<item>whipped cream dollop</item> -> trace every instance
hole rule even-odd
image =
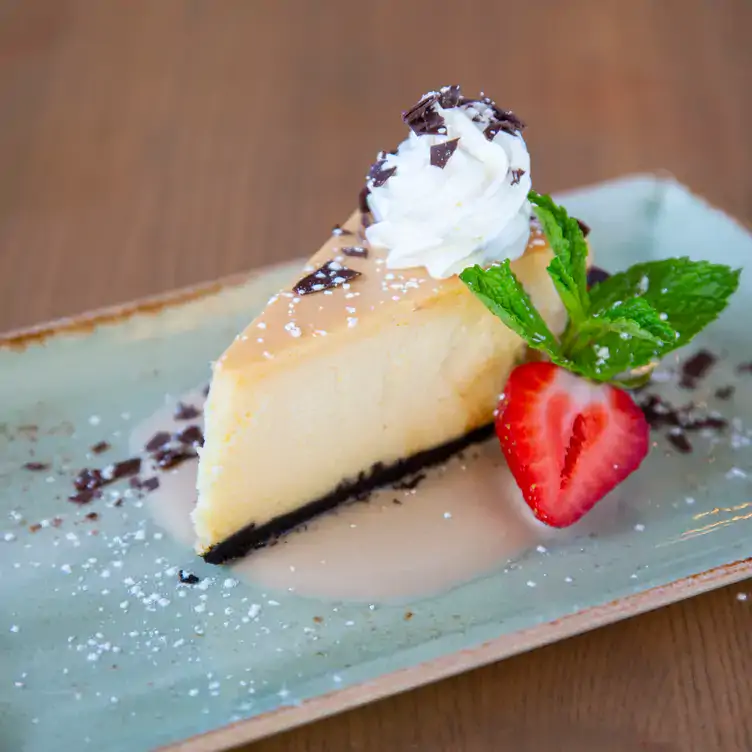
[[[487,98],[476,100],[466,99],[454,85],[426,95],[403,118],[412,131],[395,152],[380,154],[367,179],[367,199],[374,221],[365,231],[370,245],[387,248],[387,267],[395,269],[423,266],[433,278],[448,278],[475,264],[486,266],[507,259],[516,259],[524,253],[529,238],[531,210],[527,197],[531,187],[529,154],[521,133],[523,125],[513,113],[502,110]]]

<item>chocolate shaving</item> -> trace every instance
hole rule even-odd
[[[511,111],[500,109],[490,100],[486,98],[480,101],[492,107],[495,119],[485,128],[484,134],[489,141],[493,140],[498,133],[502,131],[514,136],[525,128],[525,124]]]
[[[153,476],[148,478],[141,482],[140,487],[143,490],[150,492],[155,490],[160,487],[160,482],[158,476]]]
[[[715,392],[715,398],[722,400],[727,400],[731,399],[735,391],[735,387],[731,385],[729,385],[722,387],[718,388]]]
[[[301,295],[311,294],[333,288],[343,284],[356,277],[360,276],[360,272],[349,269],[334,261],[329,261],[317,270],[299,280],[293,289],[296,294]]]
[[[124,477],[135,475],[140,472],[142,462],[140,458],[135,457],[107,466],[102,472],[102,476],[107,483],[112,482]]]
[[[362,188],[359,194],[358,199],[358,203],[359,209],[362,214],[366,214],[370,213],[370,209],[367,200],[367,198],[370,193],[370,189],[366,186],[367,187]]]
[[[171,469],[181,464],[185,461],[197,456],[195,452],[180,447],[178,448],[172,448],[162,449],[152,456],[154,460],[160,469]]]
[[[672,431],[667,436],[668,440],[679,452],[684,454],[692,452],[692,444],[683,432],[676,432]]]
[[[696,387],[698,381],[706,375],[715,363],[717,359],[715,355],[706,350],[700,350],[693,356],[683,364],[679,386],[686,389],[691,389]]]
[[[610,273],[597,266],[591,266],[587,273],[587,287],[589,288],[608,279],[611,275]]]
[[[332,230],[332,235],[334,236],[353,235],[353,232],[340,226],[336,224]]]
[[[97,469],[89,469],[85,468],[73,479],[73,484],[77,491],[84,491],[93,490],[103,486],[106,482],[101,472]]]
[[[444,169],[449,160],[456,150],[459,142],[459,138],[456,138],[434,145],[430,147],[430,164],[441,169]]]
[[[22,466],[25,470],[33,472],[38,472],[48,470],[50,467],[49,463],[38,462],[34,461],[31,461],[26,463]]]
[[[92,490],[82,490],[77,493],[72,495],[68,497],[68,500],[74,503],[80,504],[82,505],[90,503],[92,499],[99,496],[99,492],[95,490],[91,489]]]
[[[184,571],[186,570],[181,569],[178,573],[179,581],[184,584],[194,585],[200,582],[200,578],[194,574]]]
[[[368,258],[368,248],[361,246],[350,246],[339,249],[341,253],[347,256],[351,257]]]
[[[165,431],[160,431],[155,434],[147,443],[145,446],[146,452],[153,452],[161,448],[170,443],[171,439],[171,434]]]
[[[105,452],[111,448],[111,445],[105,441],[101,441],[90,447],[90,451],[95,454],[100,454]]]
[[[370,183],[370,188],[377,188],[383,186],[391,176],[395,174],[397,170],[396,166],[385,168],[386,160],[381,158],[371,166],[367,179]]]
[[[526,171],[522,169],[513,169],[510,171],[512,176],[511,185],[516,185],[520,183],[522,176],[525,176]]]
[[[201,415],[201,411],[193,405],[186,404],[181,402],[178,402],[175,409],[174,418],[181,421],[186,420],[192,420]]]
[[[462,96],[460,88],[458,85],[449,85],[442,88],[439,93],[439,97],[438,101],[441,107],[445,109],[449,109],[454,108],[463,103],[464,99]]]
[[[99,518],[99,514],[96,512],[90,512],[85,515],[85,519],[89,520],[90,521],[97,521]]]
[[[177,434],[176,439],[182,444],[192,446],[203,446],[204,442],[204,438],[202,430],[198,425],[191,425],[178,434]]]
[[[587,237],[592,229],[585,222],[579,219],[575,218],[576,221],[584,237]]]
[[[433,93],[423,98],[409,110],[403,114],[403,120],[411,129],[416,135],[439,135],[445,127],[445,121],[443,117],[434,110],[434,105],[440,102],[440,94]]]
[[[31,525],[28,528],[31,533],[35,533],[42,529],[42,525],[39,523],[35,523]]]

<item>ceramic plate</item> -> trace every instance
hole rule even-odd
[[[692,453],[682,453],[663,429],[654,432],[654,448],[644,466],[579,525],[492,565],[486,574],[432,595],[388,603],[354,597],[320,598],[245,578],[196,560],[189,547],[160,528],[144,498],[124,481],[108,486],[103,497],[83,506],[68,502],[73,475],[81,468],[131,456],[132,427],[184,391],[207,383],[208,364],[276,288],[292,280],[297,267],[283,266],[236,281],[7,338],[0,349],[0,748],[22,750],[83,748],[136,751],[174,744],[179,749],[211,750],[248,740],[749,576],[752,551],[751,452],[752,374],[739,366],[751,360],[752,275],[745,273],[731,307],[696,343],[663,366],[662,381],[650,389],[679,405],[691,399],[729,419],[728,428],[694,431]],[[744,267],[752,257],[752,237],[739,225],[671,180],[641,175],[566,194],[564,202],[590,225],[599,265],[617,269],[639,260],[684,254]],[[677,385],[679,365],[702,346],[720,358],[690,392]],[[180,568],[200,579],[193,586],[178,582]],[[105,454],[92,456],[91,447],[104,440],[111,445]],[[448,541],[454,520],[444,519]]]

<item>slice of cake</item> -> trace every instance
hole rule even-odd
[[[509,372],[524,357],[525,344],[483,305],[456,276],[467,266],[513,259],[512,268],[554,333],[563,330],[565,315],[546,269],[552,255],[544,235],[531,219],[529,156],[521,135],[522,122],[487,99],[466,100],[454,86],[426,96],[403,116],[412,132],[394,153],[382,154],[369,173],[360,207],[312,258],[292,288],[279,292],[216,362],[205,414],[205,444],[200,457],[197,505],[193,514],[199,550],[208,561],[217,563],[246,553],[350,498],[430,464],[440,462],[467,445],[491,435],[494,408]]]

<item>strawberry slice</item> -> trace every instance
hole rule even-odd
[[[547,362],[532,362],[517,367],[511,374],[499,403],[496,421],[496,432],[509,467],[527,503],[540,521],[555,527],[565,527],[577,521],[605,495],[639,467],[649,450],[649,427],[641,410],[626,392],[607,384],[597,384],[581,378],[566,370]]]

